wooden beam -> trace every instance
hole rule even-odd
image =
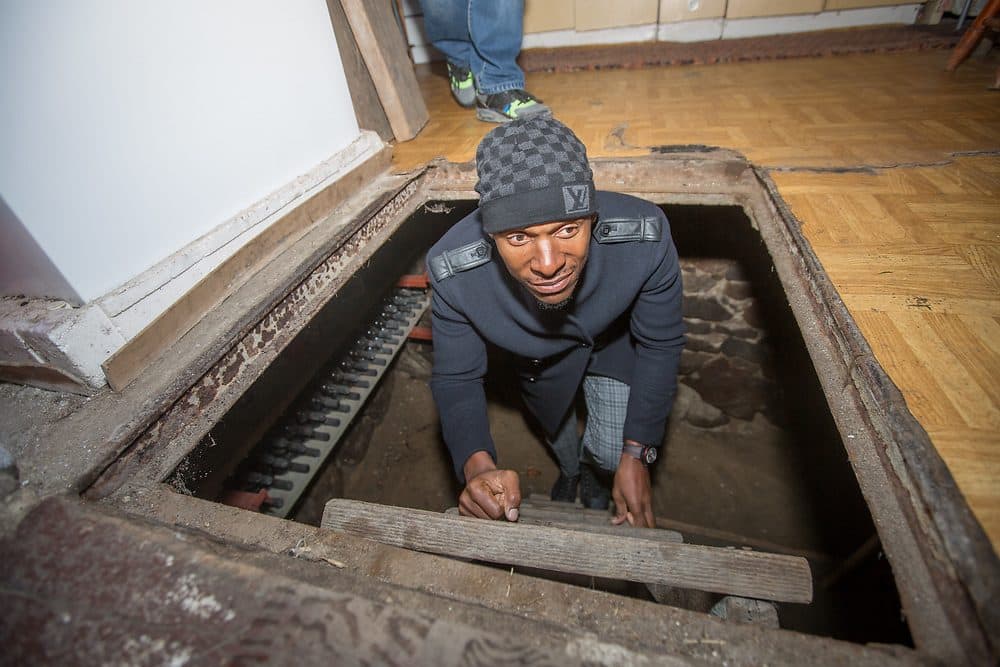
[[[405,141],[414,138],[429,118],[408,53],[408,48],[394,17],[391,3],[386,1],[368,2],[361,0],[340,0],[343,6],[359,49],[371,76],[383,108],[397,141]]]
[[[349,90],[358,123],[361,128],[375,131],[384,142],[391,142],[394,138],[392,129],[380,102],[376,86],[372,79],[353,34],[340,0],[327,0],[327,5],[346,76]]]
[[[595,576],[682,587],[753,598],[787,602],[808,603],[812,598],[812,579],[806,559],[781,555],[596,534],[508,522],[479,520],[420,510],[379,505],[344,499],[333,499],[327,503],[321,525],[327,528],[414,550],[498,563]]]

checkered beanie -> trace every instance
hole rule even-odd
[[[499,126],[488,133],[477,147],[476,161],[479,180],[475,188],[480,196],[479,208],[484,230],[488,233],[496,233],[542,223],[586,217],[596,212],[595,191],[592,171],[589,165],[585,147],[570,129],[555,119],[537,117],[514,121]]]

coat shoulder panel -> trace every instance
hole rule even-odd
[[[624,194],[601,191],[598,195],[599,217],[592,230],[592,235],[595,241],[602,244],[608,244],[632,242],[659,242],[663,237],[665,230],[665,217],[660,209],[648,201]]]
[[[492,248],[486,240],[481,239],[456,248],[442,252],[428,258],[428,268],[435,281],[440,282],[459,273],[479,267],[490,262],[492,258]]]
[[[458,274],[489,264],[492,260],[492,243],[485,237],[477,209],[450,228],[428,251],[426,261],[428,272],[434,283],[439,283]]]

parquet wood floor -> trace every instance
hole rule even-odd
[[[1000,92],[988,90],[999,60],[995,50],[987,59],[972,58],[952,74],[944,72],[948,51],[911,52],[733,64],[528,75],[528,87],[585,141],[591,156],[642,155],[652,146],[671,144],[709,144],[737,150],[770,173],[879,360],[938,449],[994,545],[1000,545]],[[455,162],[473,159],[477,143],[491,127],[451,101],[444,77],[423,66],[417,74],[432,119],[416,139],[395,147],[394,168],[405,170],[440,155]],[[851,169],[847,172],[815,171],[830,167]]]

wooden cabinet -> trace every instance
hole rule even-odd
[[[729,0],[726,15],[726,19],[779,16],[818,13],[824,10],[824,0]]]

